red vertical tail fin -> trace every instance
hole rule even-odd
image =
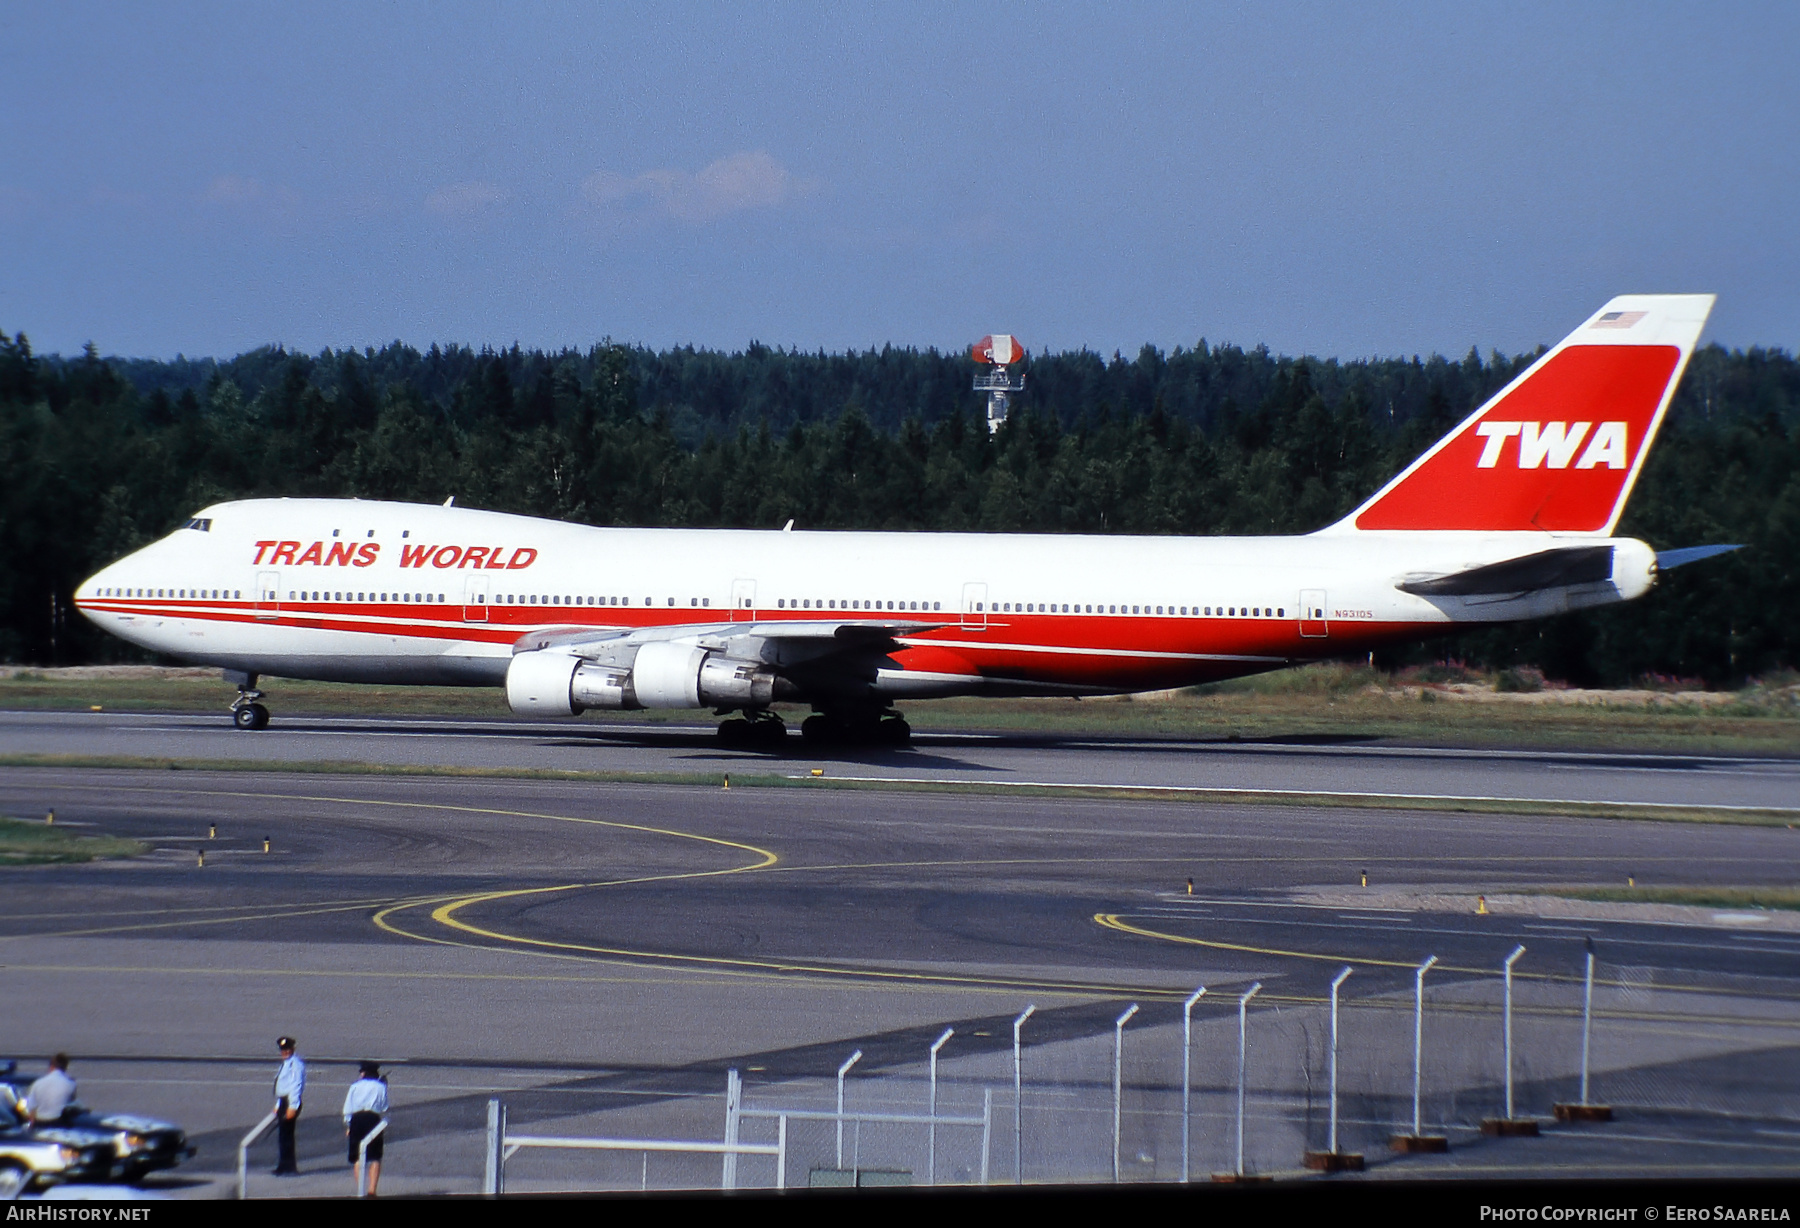
[[[1616,297],[1332,530],[1451,530],[1489,532],[1519,531],[1611,535],[1715,299],[1710,295],[1636,295]]]

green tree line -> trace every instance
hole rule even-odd
[[[1036,356],[1027,363],[1028,390],[999,436],[989,438],[965,354],[894,348],[830,355],[752,345],[740,353],[598,345],[582,352],[389,346],[305,355],[272,347],[215,360],[40,356],[23,334],[0,338],[0,535],[9,565],[0,574],[0,659],[40,664],[129,659],[134,651],[71,614],[69,595],[82,578],[218,499],[311,494],[442,502],[609,525],[776,526],[791,518],[811,528],[1185,534],[1306,532],[1336,520],[1527,365],[1535,355],[1343,361],[1285,357],[1208,343],[1109,358],[1087,351]],[[1751,549],[1671,574],[1651,597],[1632,605],[1397,649],[1392,661],[1450,655],[1488,666],[1534,665],[1567,681],[1623,683],[1650,673],[1727,684],[1800,662],[1800,363],[1781,350],[1711,348],[1696,355],[1620,529],[1662,548],[1731,540]]]

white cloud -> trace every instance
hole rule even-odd
[[[631,177],[600,171],[583,182],[582,195],[595,206],[643,204],[683,221],[702,222],[745,210],[776,207],[810,193],[818,186],[817,181],[797,178],[765,151],[743,151],[718,159],[695,173],[668,168],[653,169]]]
[[[215,177],[208,185],[203,194],[203,199],[210,203],[232,205],[247,205],[263,200],[268,194],[258,179],[230,174]]]
[[[449,216],[466,218],[480,216],[505,203],[511,198],[511,193],[497,185],[482,181],[468,181],[438,188],[425,197],[425,207],[433,212]]]

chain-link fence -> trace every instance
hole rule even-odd
[[[1330,1145],[1333,1030],[1327,985],[1338,968],[1321,964],[1314,986],[1300,973],[1272,981],[1245,1010],[1240,1090],[1239,985],[1216,988],[1194,1005],[1183,1093],[1183,1014],[1179,999],[1147,1000],[1121,1030],[1122,1001],[1041,1006],[1021,1028],[1016,1085],[1011,1015],[948,1022],[954,1033],[930,1061],[931,1029],[810,1048],[783,1073],[745,1069],[735,1135],[742,1144],[785,1143],[781,1164],[788,1186],[914,1183],[1170,1181],[1232,1173],[1288,1172]],[[1582,966],[1546,974],[1521,963],[1511,984],[1513,1118],[1550,1123],[1556,1106],[1581,1102],[1586,1032],[1587,1102],[1626,1111],[1800,1124],[1800,997],[1792,981],[1709,972],[1679,972],[1601,962],[1594,969],[1590,1011]],[[1440,966],[1428,972],[1418,1032],[1418,1133],[1466,1144],[1489,1122],[1506,1119],[1505,984],[1498,971]],[[1337,1027],[1337,1150],[1377,1158],[1414,1129],[1415,976],[1405,967],[1359,967],[1344,986]],[[509,1091],[514,1131],[539,1135],[725,1143],[731,1138],[723,1072],[689,1072]],[[728,1166],[719,1154],[635,1153],[625,1147],[600,1153],[515,1153],[506,1164],[510,1190],[720,1188]],[[478,1176],[480,1145],[450,1128],[437,1146],[420,1150],[401,1121],[387,1171],[393,1179],[427,1156],[458,1157]],[[735,1168],[739,1188],[772,1186],[778,1171],[773,1156],[739,1155]],[[843,1078],[841,1117],[835,1068],[858,1046],[871,1051]]]

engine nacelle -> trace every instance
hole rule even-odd
[[[517,714],[539,716],[574,716],[582,710],[572,699],[571,683],[582,659],[571,654],[545,651],[532,651],[515,654],[509,664],[506,675],[506,690],[509,707]]]
[[[588,709],[697,708],[762,708],[787,689],[765,663],[724,656],[695,645],[656,640],[640,646],[625,660],[594,662],[566,652],[539,650],[516,653],[509,665],[505,682],[509,706],[518,714],[538,716],[574,716]]]

